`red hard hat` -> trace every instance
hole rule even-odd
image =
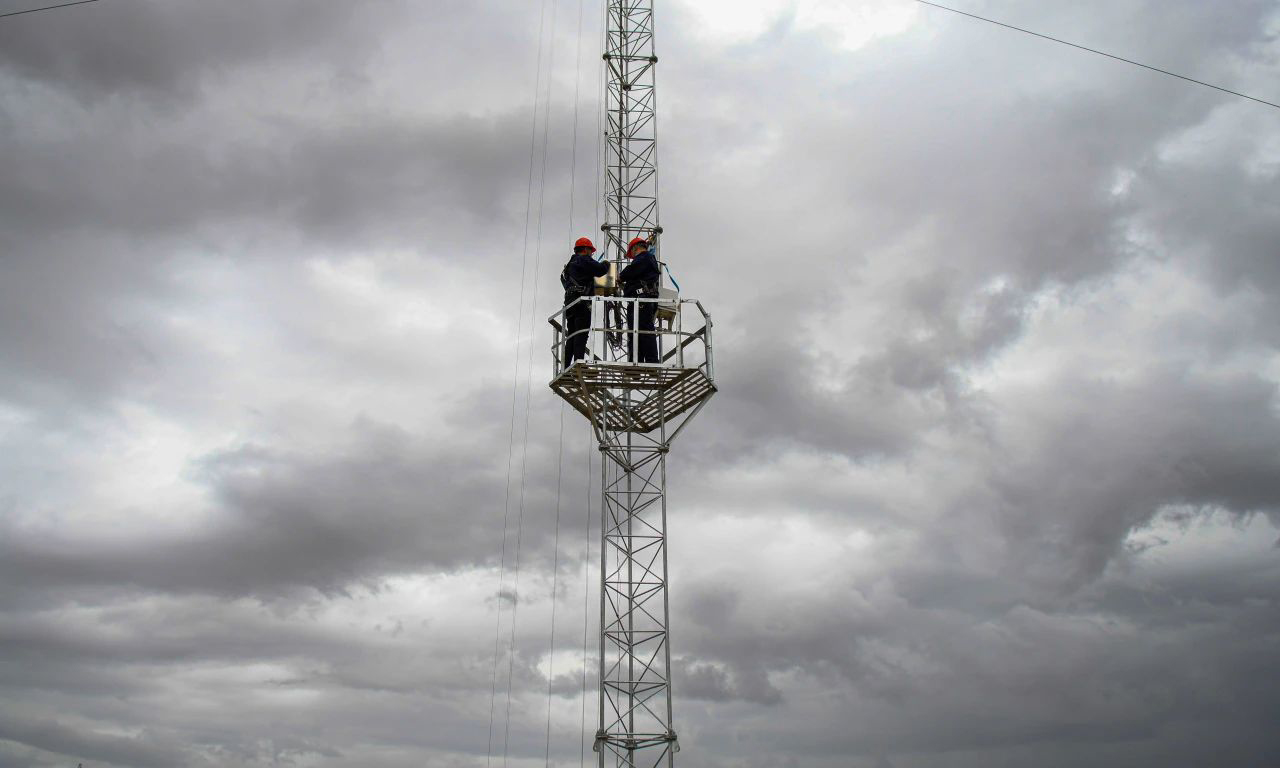
[[[590,239],[586,237],[581,237],[574,243],[574,250],[581,248],[589,248],[593,253],[597,250]]]
[[[631,254],[634,247],[638,244],[643,244],[647,246],[649,244],[647,239],[641,236],[639,236],[634,238],[629,242],[627,250],[627,258],[632,258]]]

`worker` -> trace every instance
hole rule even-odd
[[[656,299],[661,276],[660,266],[645,237],[636,237],[629,242],[626,256],[631,262],[618,275],[624,296],[629,298]],[[642,363],[658,363],[658,347],[655,329],[656,301],[639,302],[638,312],[632,306],[628,306],[628,327],[632,330],[631,361]],[[638,314],[638,321],[633,317]]]
[[[607,274],[609,267],[607,263],[596,261],[592,255],[596,250],[591,240],[582,236],[575,243],[572,255],[561,272],[561,280],[564,291],[564,311],[565,333],[564,369],[568,369],[576,361],[585,359],[591,318],[591,302],[577,300],[593,294],[594,278]]]

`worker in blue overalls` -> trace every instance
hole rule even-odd
[[[626,255],[631,262],[618,275],[624,297],[650,299],[658,298],[661,270],[658,260],[651,250],[648,240],[643,237],[636,237],[630,241]],[[627,311],[628,327],[633,331],[630,345],[631,361],[641,363],[658,363],[658,347],[655,329],[656,301],[639,302],[638,312],[629,306]]]
[[[582,236],[574,243],[574,252],[562,271],[561,280],[564,289],[565,321],[565,334],[564,369],[570,368],[576,361],[585,359],[591,318],[591,301],[577,301],[594,293],[594,279],[608,273],[609,264],[595,261],[592,255],[596,250],[591,240]]]

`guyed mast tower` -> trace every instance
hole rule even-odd
[[[670,445],[716,392],[709,317],[699,301],[680,296],[664,260],[658,202],[656,66],[653,0],[606,0],[604,117],[605,123],[603,259],[610,262],[610,274],[596,280],[594,294],[574,301],[591,304],[588,338],[587,360],[568,363],[565,353],[567,307],[553,317],[553,390],[590,421],[601,458],[599,717],[594,746],[601,768],[673,766],[678,744],[673,718],[667,546],[667,467]],[[616,275],[626,264],[627,244],[636,236],[648,239],[666,274],[655,297],[623,296]],[[637,362],[636,341],[644,333],[657,337],[657,361]],[[646,304],[656,318],[650,330],[642,320]]]

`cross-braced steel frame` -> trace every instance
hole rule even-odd
[[[642,393],[625,386],[604,400],[592,419],[602,459],[601,585],[599,727],[596,740],[600,766],[672,766],[677,744],[672,722],[666,535],[666,431],[661,406],[657,410],[661,423],[655,437],[635,427],[613,431],[606,425],[629,419],[637,400],[662,397],[661,393]],[[650,237],[660,231],[658,213],[656,139],[656,66],[653,0],[608,0],[604,47],[606,128],[604,165],[607,251],[622,259],[631,237]]]
[[[608,250],[616,260],[625,258],[625,248],[631,238],[661,232],[658,214],[656,138],[656,97],[653,0],[608,0],[604,54],[606,84],[604,105],[606,124],[604,169],[607,219],[603,226]]]
[[[700,303],[665,294],[660,298],[617,297],[612,281],[597,285],[597,296],[578,299],[591,307],[587,328],[571,331],[588,335],[587,360],[573,362],[561,357],[569,333],[567,307],[550,320],[554,328],[552,389],[591,421],[601,456],[602,509],[599,662],[599,717],[595,745],[600,768],[672,768],[678,745],[673,719],[669,631],[666,464],[670,444],[715,392],[710,319]],[[618,268],[625,263],[626,244],[635,236],[646,236],[657,251],[658,220],[655,70],[653,0],[607,0],[604,48],[606,129],[604,167],[606,257]],[[635,335],[655,334],[660,362],[638,362],[632,358]],[[656,329],[638,330],[632,320],[646,303],[658,303]]]
[[[666,458],[668,450],[665,423],[654,434],[607,429],[611,409],[631,410],[631,393],[623,391],[593,421],[602,458],[602,498],[599,696],[600,716],[596,742],[601,767],[671,766],[677,738],[672,725],[666,530]]]

